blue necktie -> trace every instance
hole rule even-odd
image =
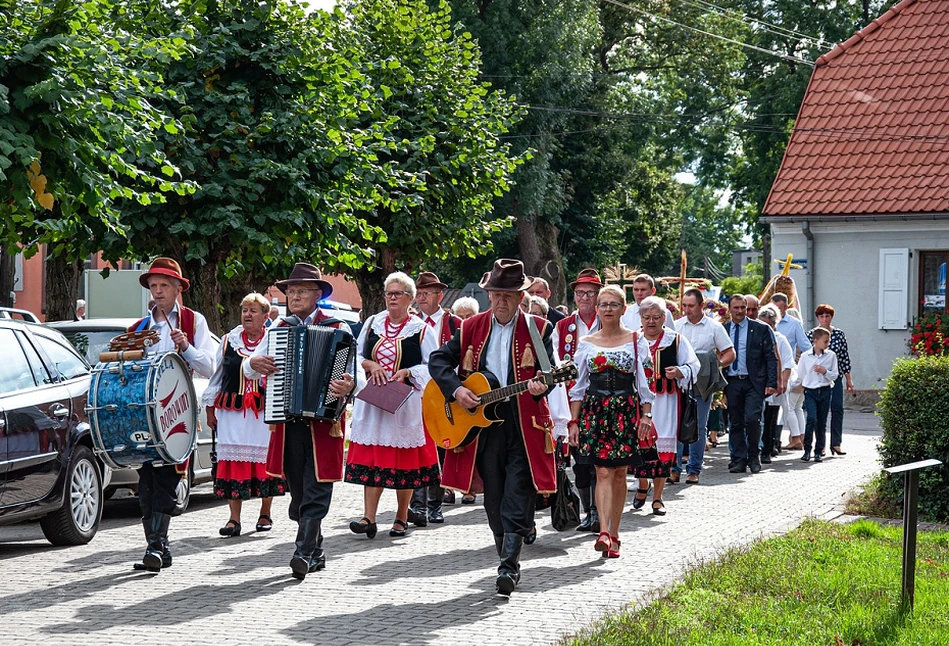
[[[731,371],[736,374],[737,371],[738,362],[739,342],[739,325],[732,321],[733,343],[736,355],[736,359],[731,366]]]

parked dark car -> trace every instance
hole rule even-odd
[[[129,318],[96,318],[78,321],[62,321],[47,323],[46,326],[61,332],[77,351],[83,354],[90,365],[96,365],[100,352],[108,349],[109,341],[117,335],[125,332],[137,320]],[[200,405],[202,395],[208,384],[208,379],[195,375],[193,381],[199,406],[197,445],[190,464],[189,478],[182,478],[177,490],[178,498],[175,515],[182,513],[188,506],[193,485],[211,481],[211,433],[206,420],[206,412],[204,406]],[[105,498],[110,498],[118,489],[126,489],[136,492],[138,484],[138,471],[133,469],[111,470],[111,478],[105,489]],[[220,342],[217,336],[211,335],[216,346]]]
[[[103,504],[102,465],[95,456],[85,409],[90,383],[90,366],[59,332],[42,325],[2,319],[0,323],[0,526],[31,519],[39,519],[43,534],[56,546],[88,543],[97,534]]]

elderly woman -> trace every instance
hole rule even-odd
[[[601,329],[580,339],[574,358],[578,368],[578,378],[570,393],[572,418],[568,424],[569,442],[578,449],[577,462],[595,465],[597,479],[596,500],[602,530],[594,546],[604,557],[619,558],[620,552],[619,525],[626,497],[626,475],[629,468],[643,464],[639,451],[640,441],[647,439],[652,431],[651,423],[654,394],[649,388],[642,361],[637,360],[637,334],[622,326],[622,317],[626,309],[625,292],[617,286],[609,285],[598,291],[596,307]]]
[[[480,305],[478,301],[471,297],[460,297],[452,304],[451,309],[452,313],[464,320],[478,314],[480,310]]]
[[[406,535],[409,506],[414,489],[440,483],[440,473],[436,446],[422,426],[420,393],[429,379],[427,365],[429,354],[438,347],[435,334],[425,334],[429,328],[422,319],[409,313],[409,307],[415,298],[416,288],[414,281],[401,271],[387,276],[384,286],[387,309],[367,319],[357,341],[358,387],[364,387],[369,381],[380,386],[392,381],[401,381],[413,386],[414,390],[405,403],[393,414],[359,399],[355,402],[345,480],[364,487],[364,513],[362,518],[349,524],[351,531],[372,538],[377,534],[376,515],[383,489],[396,489],[397,514],[388,535],[398,537]]]
[[[538,296],[531,296],[530,298],[529,313],[545,318],[546,318],[549,311],[549,305],[546,299]]]
[[[844,331],[833,326],[832,322],[835,315],[835,308],[828,304],[819,304],[815,310],[818,326],[830,332],[830,343],[828,349],[834,352],[837,358],[839,372],[843,379],[837,379],[831,391],[831,403],[830,407],[831,417],[830,445],[832,454],[841,455],[847,455],[841,449],[843,427],[842,423],[843,413],[843,400],[844,380],[846,381],[846,391],[851,394],[855,392],[851,374],[851,365],[846,337]],[[813,329],[808,334],[808,338],[813,342]]]
[[[288,483],[282,478],[266,474],[266,462],[271,432],[262,415],[266,378],[249,379],[243,375],[242,366],[245,360],[252,355],[263,337],[271,305],[260,293],[250,293],[241,301],[241,324],[230,331],[221,341],[217,366],[203,395],[202,403],[206,406],[208,424],[216,431],[217,464],[214,485],[214,494],[229,501],[229,521],[218,531],[223,537],[239,536],[242,530],[241,521],[242,501],[252,498],[261,498],[261,505],[256,527],[256,531],[267,531],[272,528],[271,509],[272,497],[286,493]]]
[[[696,381],[700,368],[700,363],[690,343],[675,331],[664,326],[667,311],[665,301],[655,296],[648,296],[639,303],[642,328],[639,335],[638,352],[651,390],[655,395],[655,402],[652,409],[653,421],[658,437],[656,444],[659,457],[633,469],[633,473],[639,480],[637,492],[632,505],[637,510],[644,506],[649,486],[648,478],[652,478],[654,488],[652,506],[653,515],[666,515],[662,494],[671,466],[675,461],[682,406],[681,395],[683,388]]]

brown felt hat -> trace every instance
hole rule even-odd
[[[485,273],[479,285],[487,291],[503,291],[518,292],[526,290],[533,282],[531,278],[526,275],[523,263],[518,260],[501,258],[495,261],[493,268],[490,272]]]
[[[190,282],[181,275],[181,268],[177,261],[166,257],[160,257],[154,261],[148,271],[142,274],[139,278],[139,282],[144,288],[149,289],[148,278],[154,275],[160,275],[172,277],[180,281],[182,286],[182,291],[188,290],[190,286]]]
[[[442,290],[447,289],[448,286],[440,281],[437,275],[431,272],[421,272],[416,281],[416,286],[417,290],[432,288],[436,288]]]
[[[574,290],[579,284],[586,284],[593,285],[597,287],[603,287],[599,274],[595,269],[589,268],[580,271],[576,280],[569,285]]]
[[[312,282],[317,283],[322,292],[321,299],[327,299],[333,290],[332,284],[322,279],[322,275],[319,269],[313,265],[308,263],[296,263],[288,279],[276,282],[276,287],[285,293],[289,286],[307,282]]]

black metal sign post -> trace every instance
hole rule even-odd
[[[883,469],[891,474],[904,473],[903,536],[902,555],[902,577],[901,606],[904,611],[912,610],[914,602],[915,570],[916,560],[918,483],[920,469],[941,465],[942,461],[930,459]]]

